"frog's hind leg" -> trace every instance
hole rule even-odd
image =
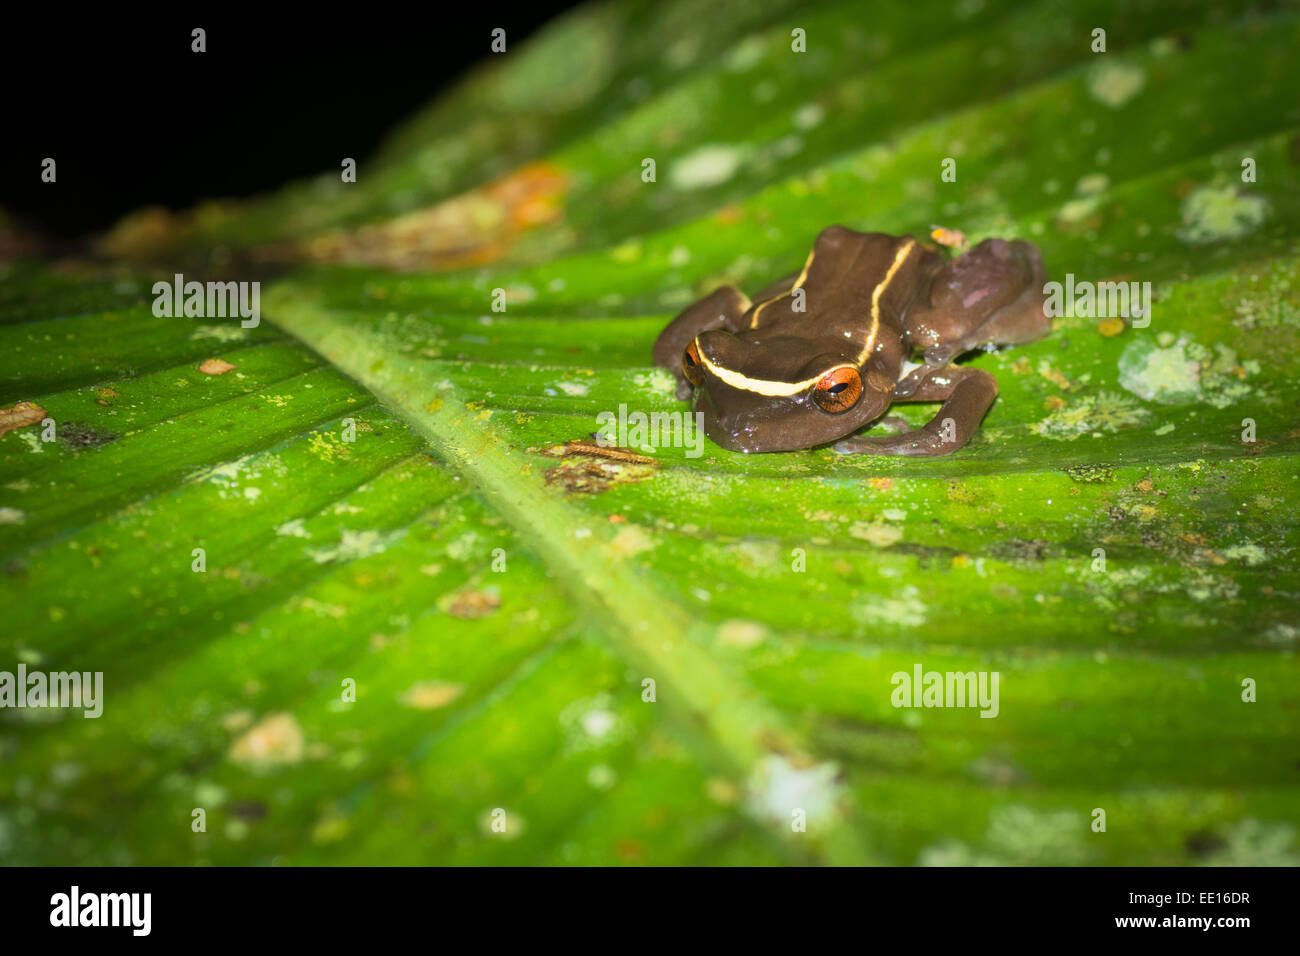
[[[996,379],[986,371],[965,366],[949,366],[931,372],[905,400],[919,402],[942,401],[943,405],[933,419],[922,428],[891,436],[857,436],[842,440],[834,445],[834,450],[842,454],[863,453],[886,455],[935,456],[951,453],[967,443],[996,398],[998,390]]]
[[[731,332],[743,331],[744,325],[742,319],[751,306],[750,300],[739,290],[731,286],[723,286],[684,310],[661,332],[654,345],[652,355],[655,364],[673,373],[677,381],[676,396],[679,400],[689,399],[692,388],[682,369],[682,356],[688,345],[702,332],[713,329],[725,329]]]
[[[942,267],[933,277],[928,304],[908,310],[908,325],[915,343],[925,348],[925,365],[940,367],[963,353],[983,347],[1019,344],[1035,340],[1050,332],[1051,322],[1044,309],[1046,274],[1040,251],[1033,244],[1020,240],[989,239]]]

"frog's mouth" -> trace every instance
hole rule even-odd
[[[833,443],[851,435],[882,415],[889,405],[886,393],[866,392],[853,408],[841,414],[830,414],[814,406],[811,401],[793,400],[789,397],[775,397],[764,403],[751,393],[734,397],[741,400],[738,408],[724,396],[722,409],[708,388],[695,388],[693,410],[700,415],[705,435],[721,448],[744,453],[772,453],[804,450]]]
[[[720,412],[708,390],[697,388],[694,404],[695,411],[702,415],[704,433],[714,443],[728,450],[745,453],[768,453],[800,450],[844,436],[839,430],[823,439],[818,436],[806,417],[797,413],[798,409],[774,408],[764,404],[757,404],[743,411]]]
[[[704,388],[696,388],[693,407],[702,422],[705,435],[716,444],[728,450],[747,453],[780,450],[765,447],[760,437],[760,423],[754,420],[754,415],[723,414],[719,412],[709,391]]]

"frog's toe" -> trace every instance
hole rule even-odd
[[[924,351],[924,362],[926,366],[940,366],[949,362],[953,357],[959,353],[961,346],[955,343],[945,343],[947,344],[929,346]]]
[[[929,457],[945,455],[957,450],[967,443],[969,436],[948,432],[943,428],[928,427],[904,432],[900,434],[883,436],[858,436],[842,440],[833,447],[836,452],[842,454],[867,454],[915,457]]]

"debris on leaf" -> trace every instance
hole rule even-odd
[[[963,232],[936,225],[932,225],[931,239],[948,248],[958,248],[965,247],[967,243],[967,238]]]
[[[263,246],[254,253],[259,260],[274,262],[317,261],[377,266],[402,271],[463,268],[493,262],[505,255],[525,231],[563,218],[563,198],[569,187],[566,171],[550,163],[533,163],[520,168],[495,181],[429,207],[350,230],[337,229],[300,241]]]
[[[119,437],[117,434],[99,431],[85,422],[76,421],[59,424],[57,431],[58,438],[65,446],[74,450],[78,450],[100,446],[113,442]]]
[[[1148,410],[1126,396],[1117,393],[1102,391],[1095,395],[1085,395],[1073,403],[1055,410],[1046,418],[1029,426],[1032,432],[1041,436],[1054,439],[1072,441],[1086,434],[1112,434],[1122,429],[1135,427],[1149,416]]]
[[[184,234],[192,229],[192,224],[188,219],[161,206],[150,206],[124,216],[105,236],[96,242],[96,251],[107,256],[138,261],[148,261],[164,258]]]
[[[548,446],[526,449],[530,453],[564,459],[560,464],[546,472],[546,484],[551,485],[560,484],[566,491],[581,493],[600,493],[617,484],[640,482],[653,476],[657,467],[657,460],[624,448],[612,446],[603,446],[592,440],[581,439]]]
[[[455,594],[441,604],[446,604],[441,608],[447,613],[458,618],[471,619],[484,617],[494,612],[501,604],[501,600],[495,590],[465,590]]]
[[[203,361],[198,367],[198,371],[206,375],[213,376],[219,376],[239,367],[220,359],[212,358]]]
[[[1027,539],[1014,537],[1009,539],[992,543],[987,548],[988,554],[999,560],[1020,566],[1040,564],[1048,558],[1060,553],[1060,547],[1042,539]]]
[[[548,457],[563,458],[574,456],[588,456],[644,464],[657,464],[656,458],[639,454],[629,449],[613,446],[603,446],[592,440],[578,439],[554,445],[527,449],[528,453],[540,454]]]
[[[624,465],[612,462],[586,459],[570,459],[563,462],[546,473],[546,481],[548,485],[560,484],[567,491],[587,494],[603,492],[617,484],[644,481],[655,473],[653,466],[628,464]]]
[[[20,402],[11,407],[0,409],[0,437],[11,431],[41,422],[47,415],[46,411],[40,406],[30,402]]]
[[[1065,472],[1073,481],[1081,483],[1105,483],[1111,481],[1114,476],[1114,471],[1111,466],[1103,464],[1085,464],[1065,468]]]

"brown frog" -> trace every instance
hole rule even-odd
[[[832,442],[837,452],[942,456],[966,444],[997,396],[997,381],[986,371],[952,363],[958,356],[973,349],[1030,342],[1051,331],[1043,306],[1046,275],[1038,248],[1026,241],[990,239],[951,259],[909,236],[857,232],[839,225],[821,231],[802,270],[761,290],[755,303],[734,287],[722,287],[683,311],[661,333],[653,347],[654,362],[676,374],[678,399],[693,397],[708,437],[725,448],[749,453],[803,449]],[[853,433],[880,418],[894,402],[943,402],[935,418],[922,428],[888,436],[858,436]]]

